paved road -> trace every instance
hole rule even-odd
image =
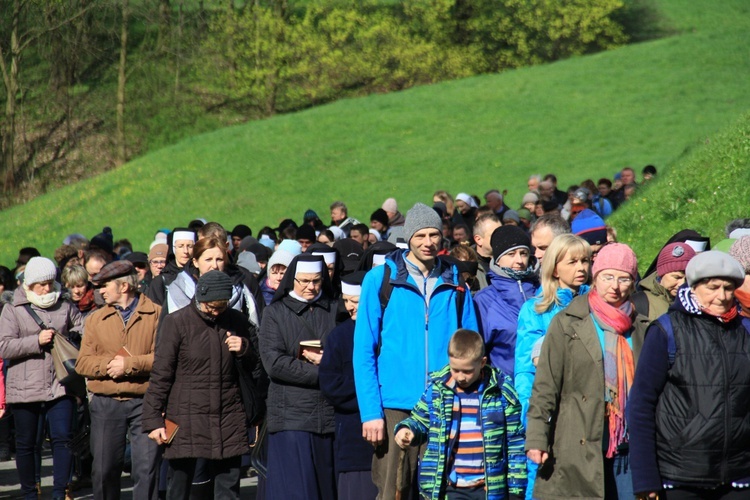
[[[0,500],[19,498],[20,494],[20,488],[14,460],[4,462],[0,462]],[[50,498],[52,493],[52,460],[50,451],[45,449],[43,453],[42,468],[42,485],[43,493],[41,498]],[[257,482],[257,478],[244,478],[241,482],[241,499],[255,500],[255,491]],[[132,482],[128,474],[124,474],[121,481],[122,489],[122,493],[121,500],[133,500],[132,493]],[[94,499],[90,489],[85,489],[75,493],[75,499]]]

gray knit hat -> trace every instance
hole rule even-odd
[[[422,203],[417,203],[406,213],[405,223],[403,227],[403,238],[408,243],[414,234],[418,231],[427,228],[435,228],[442,234],[442,222],[440,217],[435,210]]]
[[[214,270],[202,275],[197,282],[195,293],[196,300],[199,302],[208,302],[224,300],[228,300],[231,298],[233,285],[229,276],[219,270]]]
[[[700,253],[691,259],[686,268],[685,272],[688,285],[692,287],[704,279],[717,278],[722,278],[734,282],[738,287],[743,284],[745,276],[745,272],[741,264],[735,259],[724,252],[712,250]]]
[[[36,256],[29,259],[24,272],[24,284],[30,286],[35,283],[41,283],[55,279],[57,274],[57,270],[54,262],[49,259],[44,257]]]

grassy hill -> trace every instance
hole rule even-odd
[[[639,268],[643,273],[669,237],[683,229],[693,229],[711,238],[713,245],[726,237],[724,230],[727,223],[735,218],[748,218],[748,186],[750,182],[750,112],[733,125],[690,152],[677,165],[651,185],[650,184],[608,221],[617,228],[622,240],[633,247],[640,259]]]
[[[719,8],[711,1],[661,0],[657,2],[675,36],[552,64],[413,89],[405,92],[337,102],[333,104],[194,137],[141,158],[111,172],[62,189],[2,212],[0,219],[0,262],[11,263],[20,246],[35,245],[48,256],[67,233],[80,232],[90,236],[111,225],[116,238],[129,237],[139,248],[145,248],[157,227],[180,225],[197,216],[220,221],[229,227],[241,221],[256,229],[289,216],[299,220],[307,208],[314,208],[325,221],[329,202],[339,198],[348,202],[351,215],[365,219],[387,196],[395,196],[404,210],[416,201],[429,201],[435,189],[481,193],[493,187],[509,190],[508,202],[515,207],[523,194],[528,174],[556,172],[562,187],[590,177],[610,176],[625,165],[656,164],[662,174],[683,167],[675,162],[685,151],[735,120],[750,107],[746,83],[750,76],[750,6],[743,0],[726,0]],[[670,234],[654,225],[654,233],[643,236],[661,242]]]

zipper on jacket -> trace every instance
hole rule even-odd
[[[528,301],[528,297],[526,295],[524,290],[523,289],[522,282],[521,280],[517,280],[518,287],[521,294],[524,298],[524,303],[527,299]]]
[[[729,395],[729,378],[728,355],[722,332],[719,332],[718,337],[721,346],[722,364],[722,368],[724,377],[723,384],[723,394],[726,404],[724,411],[724,439],[722,459],[721,463],[720,484],[726,484],[727,455],[729,446],[729,441],[731,422],[731,408],[729,408],[731,401]]]
[[[422,297],[424,302],[425,310],[425,325],[424,336],[425,358],[425,387],[427,387],[429,383],[429,330],[428,332],[429,324],[429,301],[427,298],[427,287],[429,275],[428,273],[428,277],[425,277],[424,282],[424,289],[422,293]]]

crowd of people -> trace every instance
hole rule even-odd
[[[243,223],[228,231],[219,223],[196,219],[183,227],[157,230],[149,249],[135,249],[108,228],[91,238],[71,233],[48,259],[31,246],[21,249],[13,270],[0,266],[0,357],[3,363],[0,408],[0,461],[15,458],[23,499],[39,498],[40,449],[47,438],[53,455],[53,499],[74,499],[76,489],[90,485],[96,499],[119,499],[122,470],[130,470],[134,499],[239,499],[241,476],[258,473],[257,499],[474,499],[645,498],[734,500],[750,495],[750,219],[728,220],[726,240],[716,244],[687,228],[667,239],[642,276],[634,252],[605,221],[639,189],[633,168],[625,168],[614,177],[558,190],[555,175],[531,176],[520,207],[507,207],[505,191],[489,190],[484,197],[436,190],[431,204],[416,203],[403,215],[396,200],[388,197],[365,223],[349,215],[345,202],[332,202],[328,226],[310,209],[299,224],[290,218],[255,233]],[[79,349],[75,361],[62,358],[67,343]],[[645,183],[657,173],[649,165],[641,171]]]

